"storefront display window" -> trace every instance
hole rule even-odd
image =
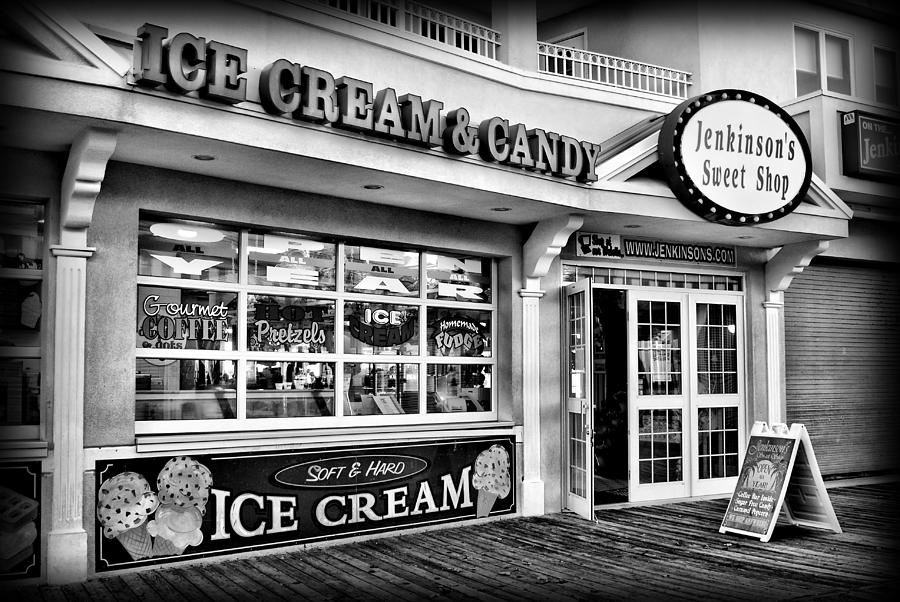
[[[0,434],[14,438],[38,438],[41,401],[42,328],[44,308],[43,279],[44,229],[44,208],[41,204],[0,200],[0,212],[4,217],[0,226],[0,430]]]
[[[361,303],[351,302],[344,305],[345,331],[344,352],[377,355],[417,355],[419,351],[419,339],[418,308],[412,306],[380,303]]]
[[[237,418],[235,361],[220,361],[209,359],[172,359],[147,357],[136,359],[136,419],[146,421],[171,420],[194,420],[233,419]]]
[[[191,221],[141,220],[139,237],[138,275],[233,283],[238,280],[238,232]]]
[[[335,290],[336,258],[336,244],[314,240],[304,237],[288,234],[252,234],[248,235],[248,283],[253,284],[322,290]]]
[[[445,422],[465,416],[477,421],[497,418],[490,375],[494,372],[494,264],[488,258],[427,253],[410,249],[365,246],[290,233],[241,230],[193,220],[179,220],[145,214],[140,224],[136,332],[136,429],[137,433],[176,432],[193,428],[184,421],[210,421],[195,428],[205,431],[392,423]]]
[[[334,363],[284,361],[278,362],[248,361],[246,374],[247,402],[247,418],[309,417],[334,416]]]
[[[249,294],[247,305],[247,342],[249,351],[282,351],[296,353],[333,353],[335,349],[335,306],[334,301],[304,297],[273,296]]]
[[[419,253],[372,247],[347,245],[345,249],[345,291],[354,293],[414,297],[419,297]]]

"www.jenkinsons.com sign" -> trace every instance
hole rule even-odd
[[[753,225],[779,219],[794,210],[806,195],[812,175],[811,154],[804,135],[792,117],[774,103],[755,93],[730,89],[710,92],[685,101],[666,117],[659,136],[658,151],[660,162],[670,187],[680,201],[697,214],[710,221],[735,226]]]
[[[468,109],[458,108],[443,113],[443,103],[437,100],[424,101],[415,94],[398,95],[392,87],[375,91],[371,83],[345,76],[336,78],[329,72],[282,58],[266,65],[260,72],[258,86],[261,106],[270,114],[321,124],[430,148],[439,147],[452,155],[477,155],[483,160],[587,183],[596,181],[595,161],[600,151],[600,145],[536,128],[530,130],[523,124],[512,124],[505,118],[494,116],[473,125]],[[138,29],[135,47],[133,76],[138,85],[151,88],[162,86],[177,94],[197,93],[201,98],[229,104],[247,101],[248,50],[184,33],[170,36],[166,28],[147,23]]]

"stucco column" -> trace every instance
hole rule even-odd
[[[50,246],[56,261],[56,283],[53,364],[52,447],[51,456],[52,473],[51,522],[47,548],[47,579],[52,584],[80,581],[86,577],[88,555],[83,506],[84,492],[84,378],[86,279],[87,261],[95,249],[87,246],[87,230],[92,220],[94,204],[102,183],[107,163],[115,148],[116,134],[107,131],[87,130],[76,139],[71,148],[61,190],[59,244]]]
[[[524,70],[532,73],[536,71],[538,66],[537,49],[537,27],[536,0],[492,0],[492,23],[491,28],[499,31],[501,35],[501,44],[498,57],[500,61],[512,67]]]
[[[518,292],[522,299],[523,383],[522,391],[523,411],[523,449],[522,514],[526,516],[541,515],[544,511],[544,484],[541,474],[540,384],[541,357],[539,352],[540,344],[540,300],[544,295],[544,291],[533,289],[523,289]]]

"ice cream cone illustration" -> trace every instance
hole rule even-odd
[[[122,533],[115,537],[122,545],[134,560],[139,560],[143,558],[151,556],[152,552],[153,542],[151,536],[147,531],[146,523]]]
[[[473,485],[478,492],[476,512],[477,517],[485,517],[489,515],[497,498],[504,498],[508,496],[510,491],[509,457],[507,451],[500,445],[494,445],[477,456],[474,464]]]
[[[108,539],[117,539],[135,561],[148,556],[151,552],[152,542],[144,524],[149,516],[159,507],[158,497],[150,488],[148,481],[138,473],[127,471],[105,480],[98,491],[97,516],[102,526],[104,536]]]
[[[160,503],[166,505],[171,505],[181,507],[194,507],[204,514],[212,483],[212,475],[207,467],[188,456],[180,456],[170,459],[160,472],[157,479]]]
[[[203,540],[202,527],[202,516],[200,510],[194,506],[184,507],[164,504],[159,506],[154,520],[150,520],[147,524],[147,531],[155,538],[152,551],[152,556],[181,555],[187,546],[198,546]]]

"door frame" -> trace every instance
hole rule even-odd
[[[568,324],[569,294],[576,286],[584,292],[589,311],[593,313],[591,291],[595,288],[625,290],[629,310],[626,315],[628,338],[628,410],[629,502],[722,494],[732,490],[737,477],[699,479],[697,442],[698,432],[698,409],[706,407],[737,407],[738,450],[737,467],[743,459],[743,444],[747,434],[748,388],[746,314],[746,274],[683,266],[645,265],[589,265],[600,269],[683,273],[741,278],[743,284],[738,291],[689,288],[651,287],[628,283],[621,279],[595,283],[590,277],[564,284],[561,307],[563,323],[563,356],[560,361],[564,377],[562,438],[563,478],[565,507],[587,517],[593,515],[593,461],[589,462],[589,508],[580,507],[577,511],[568,501],[569,489],[569,356]],[[636,474],[637,442],[637,382],[636,315],[632,313],[632,299],[645,294],[659,298],[678,298],[682,306],[682,394],[686,399],[682,429],[688,436],[682,438],[684,488],[646,487],[644,493],[632,487],[632,475]],[[696,368],[697,336],[697,303],[728,303],[730,299],[736,306],[737,350],[737,393],[729,396],[700,395]],[[586,411],[585,417],[590,434],[589,458],[593,458],[593,411]],[[593,370],[593,353],[585,359],[591,363],[589,375]],[[597,402],[590,397],[587,408],[591,410]],[[593,336],[592,319],[588,322],[589,336]],[[591,388],[592,379],[586,378],[586,386]]]
[[[593,417],[594,413],[593,382],[594,359],[593,354],[593,287],[590,279],[583,279],[564,287],[562,309],[565,336],[562,362],[565,404],[563,410],[563,480],[565,495],[565,507],[584,518],[592,519],[594,510],[594,486]],[[578,295],[582,296],[579,314],[573,316],[571,303]],[[572,328],[572,323],[581,320],[582,330],[578,332]]]

